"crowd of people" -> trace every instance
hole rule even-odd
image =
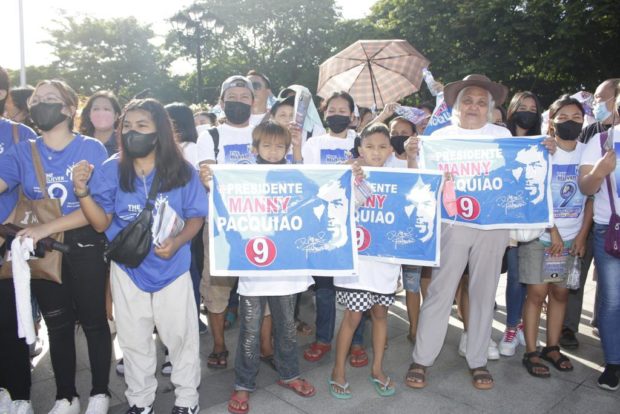
[[[155,331],[166,349],[161,373],[170,377],[175,393],[174,414],[197,413],[200,381],[200,336],[208,331],[199,314],[204,307],[213,344],[206,361],[209,370],[228,368],[229,352],[223,333],[238,320],[239,338],[234,354],[234,381],[227,409],[234,414],[247,414],[261,361],[277,371],[279,385],[306,399],[320,392],[345,401],[356,394],[347,381],[347,365],[358,368],[370,365],[369,383],[376,393],[387,398],[395,393],[397,380],[382,369],[387,346],[387,316],[400,284],[405,290],[412,353],[403,382],[414,390],[427,386],[427,373],[442,350],[454,301],[464,325],[458,351],[465,359],[475,389],[490,390],[495,383],[486,361],[515,355],[519,346],[524,346],[523,370],[534,377],[550,377],[550,366],[562,372],[574,367],[562,350],[579,347],[578,333],[585,282],[593,259],[597,277],[596,312],[592,323],[601,339],[605,367],[596,384],[611,392],[620,389],[620,266],[618,237],[616,152],[620,103],[620,79],[605,79],[595,91],[591,111],[579,100],[563,94],[545,111],[534,92],[518,92],[508,101],[508,88],[476,73],[443,86],[435,85],[452,111],[451,125],[425,134],[435,103],[418,106],[426,114],[415,122],[397,113],[399,103],[390,103],[379,113],[358,106],[348,92],[335,92],[324,100],[318,110],[311,101],[304,125],[294,123],[295,95],[310,92],[301,85],[291,85],[275,95],[268,77],[256,71],[227,78],[222,85],[217,111],[193,112],[186,104],[174,103],[165,106],[153,98],[133,99],[122,107],[112,92],[98,91],[80,108],[77,93],[63,80],[43,80],[33,88],[10,88],[6,70],[0,70],[0,222],[12,222],[20,203],[54,199],[60,211],[54,218],[22,228],[15,237],[39,241],[62,234],[71,251],[62,254],[61,284],[33,272],[30,298],[17,294],[13,277],[0,277],[0,414],[32,414],[30,358],[37,346],[26,342],[18,325],[20,301],[32,303],[34,327],[42,317],[46,325],[57,399],[49,414],[77,414],[81,409],[76,384],[75,326],[78,322],[85,332],[92,383],[86,414],[107,413],[110,405],[109,376],[113,348],[109,322],[113,320],[123,359],[114,362],[117,374],[125,376],[128,414],[152,414],[157,388]],[[553,164],[554,225],[526,242],[512,241],[509,229],[483,230],[457,224],[441,224],[441,266],[432,268],[381,262],[362,256],[357,277],[317,277],[310,274],[229,277],[211,276],[209,262],[208,193],[211,189],[214,164],[349,164],[355,177],[363,180],[365,167],[417,168],[421,137],[492,138],[547,135],[544,144]],[[135,264],[110,253],[112,244],[128,234],[144,213],[157,215],[164,207],[173,209],[185,224],[176,235],[149,245]],[[300,374],[297,335],[316,336],[302,355],[308,362],[320,361],[335,347],[334,366],[325,388],[313,385]],[[507,271],[506,328],[498,345],[491,337],[498,280]],[[569,290],[566,278],[546,279],[543,267],[547,256],[555,257],[566,269],[578,269],[580,286]],[[300,315],[300,300],[305,291],[315,296],[315,316]],[[372,360],[364,346],[364,325],[372,325]],[[545,347],[538,344],[542,312],[546,312]],[[344,316],[336,331],[336,302],[345,306]],[[5,243],[3,268],[11,265]],[[46,178],[37,175],[40,165]]]

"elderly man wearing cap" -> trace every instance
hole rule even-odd
[[[220,104],[226,116],[226,122],[218,127],[207,130],[200,135],[197,142],[198,150],[198,161],[201,165],[200,174],[203,182],[212,174],[207,164],[246,164],[255,163],[255,156],[251,153],[252,133],[253,127],[249,123],[252,105],[254,101],[254,90],[250,80],[242,76],[231,76],[224,81],[221,89]],[[203,232],[204,252],[204,263],[201,290],[201,294],[205,301],[208,313],[209,326],[214,337],[214,348],[207,360],[207,366],[211,368],[222,369],[227,367],[228,350],[226,348],[224,336],[224,327],[225,313],[231,291],[236,283],[236,277],[211,277],[209,270],[209,254],[208,231],[206,224]]]
[[[413,388],[423,388],[426,384],[426,367],[431,366],[440,352],[447,330],[449,317],[455,293],[465,267],[469,262],[469,290],[470,304],[466,359],[472,375],[474,387],[478,389],[491,389],[494,385],[492,377],[486,367],[489,339],[491,335],[496,287],[501,270],[502,257],[509,240],[509,230],[481,230],[459,225],[449,225],[443,224],[441,238],[441,267],[434,268],[427,296],[422,306],[413,361],[407,374],[406,383]],[[469,137],[507,137],[512,135],[507,128],[492,124],[493,107],[503,104],[508,92],[507,87],[491,81],[486,76],[474,74],[447,85],[444,90],[444,100],[453,108],[452,125],[436,131],[432,136]]]

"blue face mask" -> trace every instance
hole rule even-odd
[[[594,105],[593,112],[594,117],[597,122],[602,122],[613,114],[608,110],[606,103],[608,100],[607,101],[603,101],[598,103]]]

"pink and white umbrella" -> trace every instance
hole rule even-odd
[[[333,92],[346,91],[352,95],[358,106],[383,108],[387,103],[394,102],[419,90],[423,77],[422,69],[427,67],[431,63],[410,44],[404,40],[359,40],[337,54],[328,59],[320,65],[317,95],[327,99]]]

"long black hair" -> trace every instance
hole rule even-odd
[[[526,131],[526,136],[541,135],[542,115],[542,108],[538,97],[533,93],[529,91],[522,91],[524,92],[519,92],[514,95],[508,107],[506,119],[506,125],[512,134],[516,136],[516,125],[514,115],[517,112],[520,105],[524,99],[529,98],[533,99],[536,105],[536,110],[537,120],[535,126]]]
[[[151,116],[156,128],[157,140],[155,148],[155,166],[160,182],[159,192],[167,192],[175,188],[183,186],[190,181],[192,174],[191,167],[185,160],[175,140],[171,122],[165,109],[159,101],[151,98],[131,100],[125,107],[119,126],[119,136],[122,131],[122,127],[126,114],[131,111],[142,110],[148,112]],[[119,165],[120,187],[125,192],[135,192],[134,182],[137,176],[134,167],[132,158],[126,155],[125,141],[121,139],[120,161]]]
[[[173,122],[173,126],[179,142],[189,142],[196,143],[198,136],[194,120],[194,115],[190,108],[186,104],[174,102],[165,106],[166,111]]]

